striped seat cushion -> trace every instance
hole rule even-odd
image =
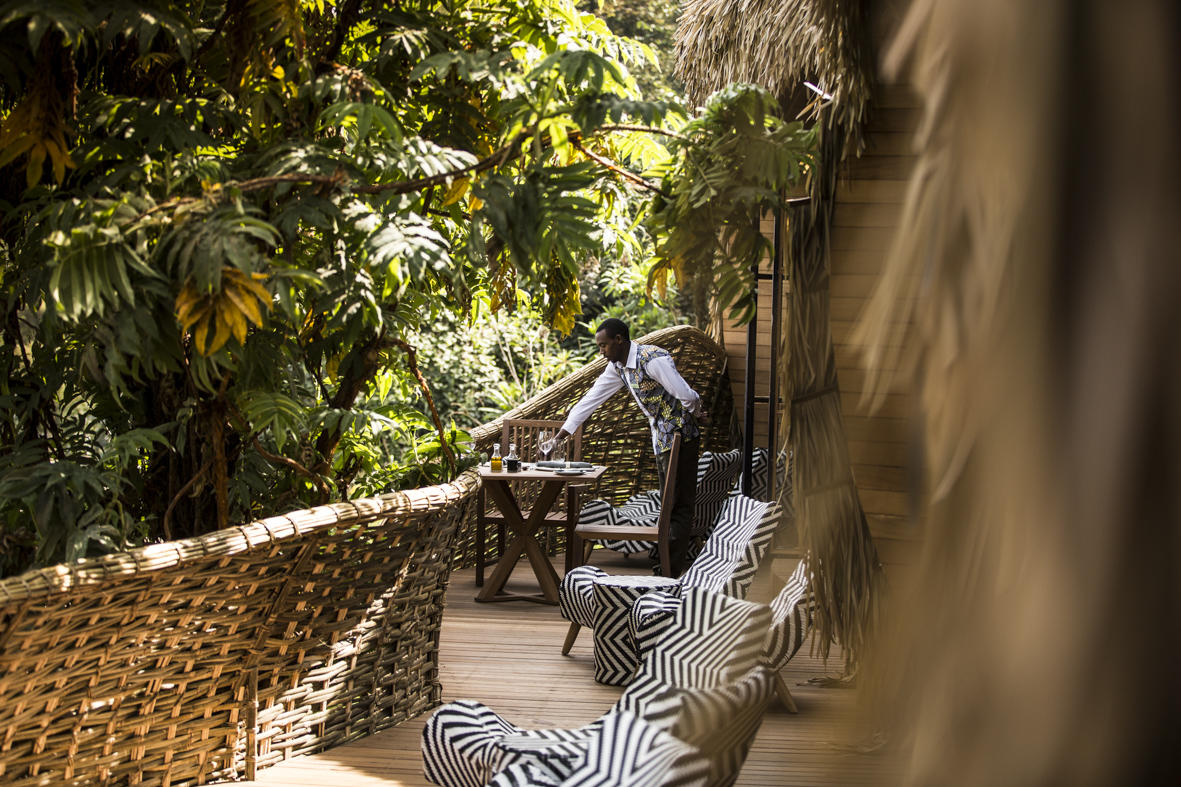
[[[771,603],[772,615],[772,626],[768,632],[764,646],[766,663],[774,672],[782,669],[802,646],[812,622],[814,599],[808,592],[809,577],[806,561],[801,561],[783,588]]]
[[[596,580],[608,576],[605,571],[593,566],[579,566],[566,573],[559,587],[559,611],[563,618],[587,628],[593,628],[595,615],[594,588]]]
[[[744,597],[780,522],[781,506],[775,503],[763,502],[739,495],[727,499],[714,530],[702,551],[682,577],[682,585],[700,587],[740,598]]]
[[[687,588],[671,628],[644,661],[637,676],[608,715],[575,730],[526,730],[516,727],[479,702],[457,701],[443,706],[427,721],[422,734],[424,773],[431,782],[448,787],[479,787],[504,774],[504,787],[514,784],[657,784],[702,783],[700,772],[708,766],[708,784],[732,784],[745,755],[770,691],[766,669],[758,663],[771,614],[770,608],[695,588]],[[693,763],[692,747],[696,747],[709,764]],[[635,773],[641,776],[611,780],[610,773]],[[691,746],[672,746],[665,736],[671,736]],[[711,735],[705,732],[711,725],[725,731]],[[637,727],[625,714],[645,723]]]
[[[690,548],[689,558],[693,558],[700,545],[709,535],[741,468],[741,451],[736,449],[725,453],[704,452],[699,459],[697,467],[697,489],[694,513],[693,536],[697,549]],[[629,525],[656,526],[660,511],[660,493],[654,489],[633,495],[623,506],[615,507],[600,499],[589,501],[579,513],[579,522],[598,526]],[[596,541],[602,546],[627,554],[655,551],[655,542],[604,539]]]

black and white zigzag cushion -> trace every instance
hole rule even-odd
[[[495,776],[491,781],[487,783],[487,787],[560,787],[562,782],[556,781],[547,773],[530,762],[516,762],[507,767]]]
[[[656,527],[660,511],[660,499],[659,492],[651,490],[632,496],[624,505],[617,508],[600,499],[592,500],[584,506],[579,515],[579,524],[609,527],[614,526],[645,526]],[[655,542],[632,540],[619,540],[603,539],[596,542],[607,548],[628,554],[647,552],[655,546]]]
[[[479,787],[516,764],[533,766],[514,770],[512,778],[534,778],[537,783],[583,784],[571,775],[588,761],[590,749],[604,724],[616,714],[629,712],[663,733],[672,734],[674,729],[696,736],[693,716],[703,714],[714,723],[734,728],[736,735],[712,735],[700,749],[710,761],[711,783],[731,784],[750,743],[736,731],[749,728],[748,718],[761,717],[762,706],[756,701],[757,712],[741,705],[741,697],[759,699],[739,686],[753,669],[761,675],[766,669],[757,663],[770,618],[770,608],[693,588],[687,592],[664,641],[647,655],[638,675],[607,716],[578,730],[524,730],[512,725],[481,703],[465,701],[449,703],[435,712],[424,728],[422,739],[424,771],[429,780],[445,787]],[[712,694],[695,694],[715,690],[719,697],[740,698],[729,706]],[[734,719],[717,716],[729,707]],[[737,753],[724,749],[735,745]]]
[[[702,755],[696,747],[676,738],[630,713],[610,713],[604,720],[600,734],[591,742],[585,760],[563,781],[563,787],[616,787],[623,785],[706,785],[712,762]]]
[[[764,646],[766,663],[774,672],[782,669],[802,646],[812,622],[814,601],[808,592],[809,576],[806,561],[801,561],[783,588],[771,603],[773,621]]]
[[[694,544],[704,541],[708,536],[741,468],[741,455],[739,449],[722,453],[704,452],[698,460],[693,532]],[[579,513],[579,522],[597,526],[638,525],[656,526],[660,511],[660,493],[654,489],[633,495],[623,506],[615,508],[605,501],[597,499],[588,502]],[[606,548],[629,554],[655,550],[655,542],[604,539],[597,542]]]
[[[779,523],[778,505],[736,496],[731,498],[719,519],[719,525],[701,554],[681,580],[681,588],[697,584],[703,587],[744,598]],[[638,599],[633,605],[629,618],[629,638],[637,647],[637,658],[642,658],[663,636],[680,604],[681,590],[651,592]]]
[[[669,686],[688,688],[712,688],[734,681],[760,663],[766,634],[771,622],[771,611],[769,607],[697,588],[685,588],[673,621],[655,647],[645,655],[636,677],[616,704],[615,710],[632,712],[658,725],[665,712],[648,704],[650,698]]]
[[[595,606],[593,595],[595,580],[609,575],[595,566],[579,566],[566,573],[559,587],[559,611],[563,618],[587,628],[592,628],[594,624]]]
[[[777,504],[758,501],[740,495],[726,500],[714,531],[703,550],[680,580],[680,587],[695,586],[740,598],[744,597],[778,526],[780,508]],[[593,628],[596,614],[594,583],[607,575],[602,570],[592,566],[581,566],[567,573],[559,588],[559,610],[563,617],[584,627]],[[642,624],[634,620],[634,611],[627,616],[628,624],[618,643],[608,643],[596,638],[596,646],[616,652],[620,649],[638,648],[635,653],[643,653],[648,649],[643,643],[653,641],[661,635],[656,625],[667,625],[675,606],[668,607],[669,614],[658,620],[656,616]],[[642,611],[646,614],[651,611],[645,606]],[[638,603],[648,604],[641,599]]]
[[[751,487],[749,496],[759,500],[769,500],[771,493],[769,451],[763,447],[757,447],[752,454],[752,470]],[[781,451],[777,454],[776,467],[776,500],[790,509],[792,497],[790,459],[787,451]],[[740,494],[740,486],[736,483],[731,494]]]
[[[682,577],[682,585],[705,588],[739,598],[744,597],[749,586],[780,522],[781,508],[778,504],[760,501],[739,495],[727,499],[714,530],[702,551]]]

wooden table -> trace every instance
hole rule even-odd
[[[489,578],[477,596],[475,601],[529,600],[552,604],[558,603],[558,576],[534,535],[545,522],[547,513],[566,484],[572,482],[579,483],[598,479],[606,470],[606,466],[595,466],[583,473],[567,475],[525,464],[519,472],[492,472],[487,465],[480,465],[478,472],[489,496],[504,517],[512,536]],[[542,592],[538,595],[507,593],[502,590],[522,553],[526,553]],[[522,513],[514,495],[511,484],[515,481],[540,481],[542,485],[527,520]]]

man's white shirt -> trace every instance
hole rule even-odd
[[[625,363],[610,362],[589,390],[571,410],[562,428],[570,434],[584,423],[595,409],[626,384],[621,373],[622,368],[637,369],[637,344],[631,341],[628,357]],[[645,372],[681,402],[688,411],[695,416],[701,415],[701,398],[686,382],[677,371],[671,356],[663,355],[648,361]],[[653,418],[632,389],[633,397],[651,424]]]

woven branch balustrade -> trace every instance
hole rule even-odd
[[[609,468],[589,494],[618,505],[638,491],[657,488],[657,469],[647,422],[627,390],[623,388],[600,406],[583,426],[582,459]],[[711,416],[702,438],[702,450],[726,451],[735,443],[732,393],[726,366],[727,357],[724,349],[703,332],[691,326],[676,326],[652,332],[634,341],[659,346],[669,351],[686,382],[702,396],[704,406]],[[498,419],[475,429],[472,434],[476,449],[485,455],[500,438],[502,420],[507,419],[564,419],[570,408],[591,386],[607,365],[605,359],[600,358],[549,387]],[[476,547],[474,522],[470,522],[456,549],[456,568],[474,565]],[[565,550],[564,533],[555,528],[546,531],[543,546],[550,555]],[[494,561],[497,556],[496,538],[486,539],[487,561]]]
[[[254,776],[256,770],[295,755],[320,751],[373,733],[427,711],[440,701],[437,653],[445,590],[453,564],[470,559],[478,477],[468,470],[453,483],[299,511],[190,539],[29,572],[0,582],[0,782],[7,785],[126,784],[181,785]],[[646,426],[631,402],[616,395],[587,423],[584,457],[612,467],[599,491],[618,501],[656,478]],[[705,443],[720,448],[729,442],[730,401],[722,350],[694,328],[674,328],[643,338],[671,350],[687,380],[704,395],[717,417]],[[508,415],[541,417],[561,414],[584,392],[602,368],[601,360],[550,388]],[[491,444],[499,422],[477,429],[477,445]]]

